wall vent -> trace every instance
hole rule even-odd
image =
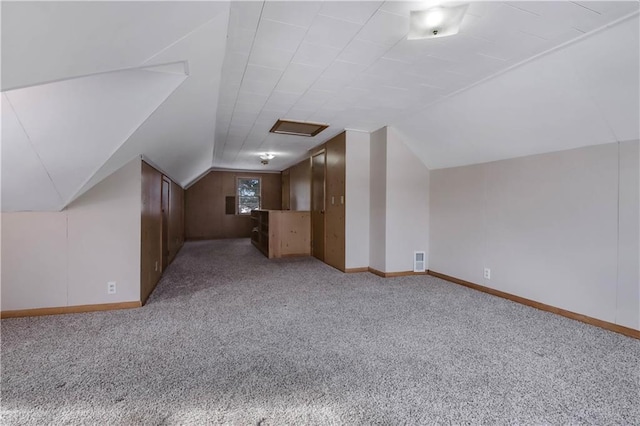
[[[426,272],[425,252],[423,251],[415,251],[414,254],[414,272]]]

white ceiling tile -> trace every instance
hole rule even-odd
[[[390,1],[386,1],[380,8],[381,10],[401,16],[406,16],[407,18],[412,10],[424,10],[432,7],[441,5],[442,1],[440,0],[407,1],[398,1],[392,0]]]
[[[360,40],[356,38],[345,48],[339,56],[338,59],[348,62],[359,63],[368,66],[384,55],[390,47],[388,46],[370,42],[364,40]]]
[[[575,3],[583,7],[607,16],[611,19],[619,16],[623,16],[630,13],[638,11],[640,8],[640,4],[636,1],[576,1]]]
[[[249,63],[260,66],[277,69],[284,70],[290,62],[293,56],[294,51],[279,49],[280,48],[264,47],[254,48],[249,59]]]
[[[386,79],[394,79],[401,73],[407,69],[411,64],[405,62],[383,58],[381,58],[366,70],[367,74],[377,75]]]
[[[292,60],[293,64],[298,64],[309,65],[319,67],[326,67],[334,60],[341,51],[335,48],[321,45],[316,45],[305,41],[300,46]]]
[[[284,92],[295,93],[302,94],[310,87],[323,71],[323,68],[299,64],[291,64],[285,71],[280,81],[276,87],[276,90]]]
[[[237,101],[238,104],[254,104],[263,105],[267,100],[270,94],[259,94],[245,91],[241,90],[238,94]]]
[[[262,4],[259,2],[230,2],[230,30],[235,26],[244,29],[250,29],[255,30],[257,27],[261,12],[262,12]]]
[[[277,81],[269,80],[260,80],[244,79],[242,83],[242,90],[251,93],[259,95],[269,95],[275,87]]]
[[[323,104],[331,97],[335,94],[334,92],[322,91],[313,89],[308,91],[297,101],[296,106],[304,108],[319,108]]]
[[[405,38],[409,30],[409,15],[401,16],[379,10],[367,23],[358,34],[358,39],[386,45],[393,45],[402,39]]]
[[[319,13],[322,15],[337,19],[353,22],[361,25],[367,22],[373,15],[378,8],[382,5],[383,1],[328,1],[323,4]]]
[[[246,29],[237,29],[232,36],[228,40],[227,48],[231,51],[237,53],[248,55],[251,50],[252,45],[254,41],[255,31]]]
[[[262,108],[264,104],[258,103],[253,101],[250,101],[246,102],[242,102],[244,103],[236,102],[234,110],[234,112],[254,113],[258,113]]]
[[[285,92],[274,90],[271,95],[264,107],[266,109],[278,111],[284,110],[288,111],[295,103],[300,97],[300,93],[293,93]]]
[[[282,70],[249,64],[246,69],[243,80],[251,80],[262,81],[266,83],[272,83],[275,85],[281,77],[283,72]]]
[[[264,9],[262,15],[263,19],[268,19],[281,22],[308,28],[312,23],[316,15],[322,6],[322,2],[310,1],[268,1],[264,3]]]
[[[362,27],[358,24],[331,18],[326,16],[318,15],[305,38],[305,41],[313,44],[326,46],[335,48],[342,49],[351,41]]]
[[[294,52],[302,41],[306,33],[306,28],[296,26],[270,20],[266,19],[262,19],[259,25],[254,44],[254,46],[260,48],[267,47],[280,49]]]
[[[353,80],[357,75],[366,69],[366,66],[356,63],[347,62],[339,60],[336,60],[324,71],[323,76],[324,78],[331,79],[349,81]]]

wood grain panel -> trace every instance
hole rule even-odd
[[[301,211],[307,211],[311,210],[311,162],[309,158],[306,159],[288,169],[289,173],[289,186],[290,210]]]
[[[324,150],[313,155],[311,159],[312,178],[311,193],[312,251],[313,256],[322,261],[325,259],[325,194],[326,154]]]
[[[185,218],[184,222],[186,239],[195,239],[245,238],[250,237],[251,229],[250,215],[225,215],[225,196],[235,196],[236,188],[236,181],[238,177],[257,177],[261,178],[262,209],[280,209],[282,205],[282,185],[280,173],[238,172],[211,171],[199,180],[185,191]]]
[[[344,132],[329,140],[326,144],[326,203],[325,226],[325,262],[330,265],[344,272],[345,266],[345,195],[346,163],[345,159],[346,153],[346,135]]]
[[[170,192],[169,223],[169,263],[171,263],[184,243],[184,190],[179,185],[172,181],[171,182]]]
[[[155,287],[160,278],[162,271],[162,221],[161,200],[162,174],[154,168],[145,162],[142,162],[142,197],[141,220],[141,301],[144,303]]]
[[[290,210],[290,173],[289,169],[282,171],[281,175],[282,193],[282,210]]]
[[[640,330],[637,330],[587,316],[521,297],[470,282],[450,276],[429,270],[428,274],[441,279],[473,289],[479,291],[503,298],[525,305],[553,313],[601,328],[628,336],[636,339],[640,339]]]

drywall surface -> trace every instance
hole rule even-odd
[[[640,141],[629,141],[620,144],[620,154],[619,225],[617,311],[616,323],[640,330]]]
[[[369,238],[370,226],[369,222],[370,200],[370,133],[346,130],[346,175],[345,184],[346,188],[345,221],[345,269],[369,267]]]
[[[425,262],[428,266],[429,200],[429,170],[408,147],[392,127],[387,127],[386,179],[386,265],[385,272],[401,272],[413,270],[413,259],[415,251],[422,251],[426,253]]]
[[[62,212],[19,212],[2,214],[2,311],[10,310],[106,303],[114,303],[139,300],[140,276],[140,159],[136,158],[84,194]],[[117,294],[107,294],[108,281],[117,281]]]
[[[430,194],[430,269],[442,273],[557,307],[607,321],[632,326],[634,313],[637,322],[637,297],[621,309],[618,295],[621,284],[618,280],[618,213],[631,234],[638,225],[638,205],[632,206],[637,184],[637,155],[623,177],[619,172],[619,144],[613,143],[547,154],[537,155],[470,166],[431,171]],[[638,259],[637,230],[621,248],[625,261],[620,264],[626,277],[622,289],[631,299],[638,284],[633,258]],[[619,177],[625,184],[624,205],[618,203]],[[484,267],[491,268],[491,279],[483,279]],[[633,151],[634,144],[624,145],[622,150]],[[626,312],[618,318],[618,310]]]
[[[21,309],[67,306],[67,218],[65,212],[15,212],[13,213],[2,213],[2,271],[1,306],[2,311]]]
[[[68,221],[69,279],[68,286],[68,305],[111,303],[125,301],[138,301],[140,296],[140,241],[141,230],[140,217],[141,195],[141,159],[135,159],[96,185],[67,207]],[[111,281],[116,281],[117,291],[115,295],[107,294],[107,284]]]
[[[387,128],[385,127],[370,134],[370,211],[369,266],[374,269],[381,271],[386,271],[386,190],[386,172],[387,154],[386,150],[387,138]]]

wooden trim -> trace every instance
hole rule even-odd
[[[61,307],[54,307],[16,310],[4,311],[0,312],[0,318],[12,318],[51,315],[67,314],[78,313],[82,313],[98,311],[103,311],[125,309],[138,308],[142,306],[141,301],[132,301],[130,302],[125,302],[87,305],[80,305]]]
[[[457,284],[479,291],[495,296],[510,300],[524,305],[559,315],[591,325],[628,336],[636,339],[640,339],[640,331],[627,327],[601,320],[573,312],[511,294],[453,277],[433,271],[429,270],[428,274],[435,277]]]
[[[426,272],[403,271],[395,272],[383,272],[370,267],[369,266],[368,271],[374,274],[384,278],[389,278],[406,276],[421,275],[425,275],[428,273]]]
[[[344,268],[346,269],[342,272],[349,273],[355,273],[368,272],[370,268],[366,267],[361,267],[359,268]]]

